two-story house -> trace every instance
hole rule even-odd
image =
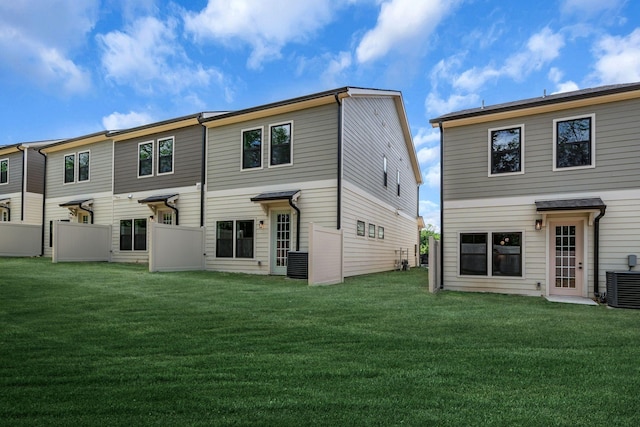
[[[287,274],[289,252],[309,251],[309,224],[342,231],[342,265],[333,265],[326,268],[342,269],[344,276],[391,270],[403,260],[412,266],[417,265],[419,236],[418,193],[421,175],[400,92],[349,87],[345,87],[202,119],[202,123],[207,129],[206,187],[205,194],[207,237],[207,269],[265,274]]]
[[[569,92],[450,113],[430,120],[432,127],[440,127],[442,158],[442,264],[442,284],[443,289],[511,293],[555,297],[600,298],[605,291],[605,271],[628,269],[627,255],[639,252],[640,229],[637,214],[640,204],[640,146],[636,143],[640,130],[640,83],[631,83]]]

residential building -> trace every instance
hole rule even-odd
[[[636,142],[640,129],[640,82],[580,90],[455,112],[431,119],[432,127],[440,127],[442,156],[442,264],[442,285],[444,289],[600,299],[605,292],[605,275],[607,271],[628,270],[627,255],[637,253],[640,230],[637,214],[640,204],[640,145]]]

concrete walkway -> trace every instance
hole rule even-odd
[[[551,295],[545,297],[548,301],[562,303],[580,304],[585,305],[592,305],[597,306],[598,304],[594,301],[588,298],[583,297],[569,296],[561,296]]]

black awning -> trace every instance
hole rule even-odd
[[[170,202],[174,201],[176,197],[177,199],[178,194],[171,194],[167,195],[163,195],[151,196],[144,199],[138,200],[138,203],[145,204],[155,203]]]
[[[585,198],[581,199],[553,200],[537,201],[535,202],[537,211],[540,212],[561,211],[574,210],[600,210],[607,207],[601,199],[602,198]]]
[[[0,207],[7,208],[9,204],[11,199],[10,198],[6,198],[4,199],[0,199]]]
[[[300,190],[290,190],[292,191],[272,192],[262,193],[250,199],[253,202],[261,202],[281,200],[291,200],[295,198],[300,194]]]
[[[93,199],[82,199],[78,200],[74,200],[58,205],[61,207],[81,207],[84,205],[93,203]]]

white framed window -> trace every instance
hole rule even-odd
[[[263,127],[256,127],[258,128],[245,129],[241,131],[241,170],[258,169],[262,169],[263,149]]]
[[[388,174],[387,170],[388,164],[386,155],[384,156],[383,157],[383,186],[386,188],[388,184]]]
[[[286,122],[284,123],[270,125],[269,130],[270,137],[269,138],[270,143],[269,148],[269,167],[292,165],[293,163],[293,142],[292,138],[293,126],[293,122]]]
[[[159,210],[157,214],[158,219],[158,223],[163,224],[170,225],[174,224],[174,212],[170,210]]]
[[[120,243],[119,247],[121,251],[147,251],[147,218],[140,218],[138,219],[128,219],[120,220]]]
[[[146,141],[138,144],[138,178],[153,176],[154,164],[154,141]]]
[[[78,164],[77,169],[78,173],[77,180],[79,182],[85,182],[90,180],[90,152],[88,149],[87,151],[79,152],[78,155]]]
[[[595,150],[596,146],[595,135],[595,114],[578,116],[556,119],[553,120],[553,171],[568,170],[595,167]]]
[[[9,181],[9,159],[0,159],[0,184],[7,184]]]
[[[76,157],[75,153],[64,155],[64,165],[63,184],[75,183],[75,161]]]
[[[365,235],[365,222],[363,221],[357,220],[357,228],[356,230],[357,236],[361,236],[364,237]]]
[[[66,154],[64,157],[63,184],[69,184],[89,181],[90,177],[90,150],[89,150],[79,152]]]
[[[459,237],[459,275],[464,276],[511,277],[523,277],[523,232],[460,232]]]
[[[254,252],[255,220],[229,220],[216,222],[216,258],[241,258],[254,259]]]
[[[490,129],[488,131],[489,157],[488,163],[489,167],[489,177],[494,176],[520,174],[524,174],[524,124],[520,124],[512,126]]]
[[[157,174],[160,175],[169,174],[173,173],[174,169],[174,151],[175,139],[173,136],[165,138],[158,139],[157,144]]]
[[[373,224],[369,223],[368,226],[368,237],[371,238],[375,238],[376,236],[376,226]]]

